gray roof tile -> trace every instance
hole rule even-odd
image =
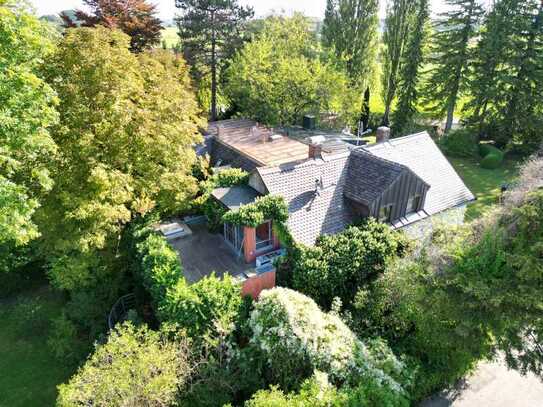
[[[401,164],[409,168],[430,186],[427,196],[424,209],[428,214],[432,215],[447,209],[464,204],[475,199],[473,195],[427,132],[420,133],[395,139],[382,143],[364,147],[365,150],[378,157]]]

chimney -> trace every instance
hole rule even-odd
[[[379,143],[389,141],[391,132],[390,128],[385,126],[382,126],[377,129],[376,136],[376,142]]]
[[[308,154],[308,158],[313,159],[317,159],[322,158],[322,144],[325,140],[326,139],[322,136],[313,136],[315,137],[310,137],[308,138],[309,142]]]

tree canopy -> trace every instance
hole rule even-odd
[[[303,115],[308,113],[331,112],[337,113],[347,122],[353,115],[356,93],[351,89],[349,78],[332,63],[323,61],[321,57],[319,45],[314,35],[309,29],[308,21],[302,15],[296,15],[292,18],[274,17],[267,19],[261,32],[236,55],[228,69],[227,93],[240,115],[246,116],[271,125],[289,125],[299,123]]]
[[[47,76],[60,98],[60,122],[52,128],[53,138],[61,147],[52,171],[55,187],[40,212],[40,220],[47,231],[41,244],[52,260],[52,275],[57,286],[64,288],[83,286],[93,281],[91,269],[99,270],[97,263],[105,259],[94,256],[96,250],[113,249],[124,224],[137,214],[144,214],[156,207],[163,212],[182,208],[198,188],[190,170],[196,158],[192,145],[199,140],[199,128],[203,125],[191,86],[187,68],[183,60],[166,52],[157,51],[135,55],[129,51],[130,38],[122,32],[102,27],[69,29],[54,55],[47,62]]]
[[[54,51],[53,33],[48,29],[48,25],[39,21],[31,12],[25,3],[8,0],[1,0],[0,5],[0,244],[24,245],[39,236],[39,231],[34,221],[33,216],[43,197],[52,187],[53,181],[50,173],[49,162],[56,153],[57,148],[49,130],[56,122],[58,118],[56,107],[58,100],[54,91],[42,78],[40,70],[42,60]]]
[[[81,10],[76,10],[75,15],[71,16],[65,13],[60,14],[66,27],[75,27],[79,26],[92,27],[97,25],[101,25],[109,28],[121,30],[130,36],[131,51],[139,52],[159,44],[161,37],[162,24],[160,20],[157,16],[157,6],[144,0],[83,0],[83,3],[91,10],[90,14]]]
[[[176,18],[181,44],[185,57],[192,67],[193,75],[201,85],[205,83],[202,79],[210,73],[211,99],[210,104],[211,120],[216,120],[218,113],[217,107],[218,77],[222,62],[229,57],[242,45],[244,37],[243,31],[245,22],[254,15],[253,8],[241,6],[237,0],[175,0],[175,6],[181,10],[181,15]]]

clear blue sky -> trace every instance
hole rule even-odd
[[[326,0],[240,0],[241,3],[253,6],[258,17],[265,15],[271,10],[279,11],[284,10],[288,12],[296,11],[300,11],[309,16],[319,17],[323,17]],[[82,0],[30,0],[36,8],[39,15],[48,14],[56,14],[63,10],[81,7]],[[160,16],[163,20],[167,20],[172,19],[176,11],[174,4],[174,0],[151,0],[151,2],[157,4],[159,8]],[[444,10],[443,9],[444,0],[431,0],[434,13]],[[381,0],[382,9],[384,9],[385,0]]]

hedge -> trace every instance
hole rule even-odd
[[[479,144],[479,152],[482,157],[481,164],[482,167],[488,169],[495,169],[500,167],[503,161],[504,157],[504,153],[500,150],[492,145],[488,144]]]

